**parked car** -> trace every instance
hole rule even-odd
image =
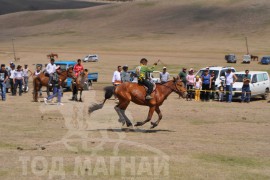
[[[248,65],[251,61],[251,55],[247,54],[243,56],[242,63],[248,63]]]
[[[237,61],[236,55],[234,54],[227,54],[229,55],[225,55],[225,59],[227,62],[228,63],[236,63]]]
[[[83,57],[83,62],[97,62],[98,60],[98,55],[94,54],[91,54],[87,55],[84,59]]]
[[[251,97],[260,96],[264,99],[267,99],[270,87],[269,74],[265,71],[250,71],[249,73],[251,76],[250,88],[251,90]],[[236,72],[235,75],[236,75],[238,79],[237,80],[233,85],[233,98],[237,98],[237,99],[241,98],[241,95],[243,83],[243,77],[245,74],[244,70],[240,72]]]
[[[266,64],[266,65],[270,64],[270,56],[263,56],[261,59],[260,63],[262,64]]]
[[[66,70],[71,66],[73,66],[77,63],[74,61],[56,61],[55,64],[60,66],[60,69],[62,70]],[[97,82],[98,78],[98,73],[96,72],[92,73],[89,73],[88,76],[88,82],[87,87],[92,86],[92,82]],[[65,82],[64,81],[64,86],[62,86],[68,90],[72,89],[71,88],[72,78],[67,78]]]

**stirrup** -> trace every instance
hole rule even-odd
[[[152,98],[152,96],[150,95],[148,95],[144,98],[147,100],[153,99]]]

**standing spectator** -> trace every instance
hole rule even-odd
[[[80,74],[81,73],[84,71],[84,68],[81,63],[81,59],[79,59],[78,58],[77,63],[74,67],[73,69],[76,77],[78,77]]]
[[[41,66],[37,66],[35,72],[34,70],[33,76],[36,77],[42,72],[41,70]],[[39,96],[42,96],[42,86],[39,91]]]
[[[13,97],[15,94],[14,82],[13,81],[15,73],[15,65],[13,64],[12,63],[11,68],[9,72],[9,78],[11,93]]]
[[[211,83],[211,88],[210,89],[212,90],[211,95],[211,99],[214,100],[215,98],[216,85],[215,87],[216,78],[215,71],[213,71],[212,70],[210,79]]]
[[[116,71],[114,73],[112,79],[112,83],[115,87],[116,86],[121,84],[121,75],[122,67],[120,66],[118,66]]]
[[[46,69],[46,71],[49,75],[49,80],[48,85],[51,86],[52,86],[51,82],[53,74],[56,70],[56,65],[54,63],[55,59],[54,61],[54,57],[53,59],[52,57],[49,64],[47,64]]]
[[[230,103],[232,102],[232,89],[233,85],[237,79],[236,75],[232,72],[231,68],[228,68],[227,72],[225,73],[226,83],[226,100],[229,104]]]
[[[14,78],[13,81],[15,85],[15,94],[13,95],[16,95],[18,86],[19,84],[19,96],[23,95],[22,94],[22,86],[24,83],[23,75],[22,66],[18,65],[17,68],[17,69],[14,74]]]
[[[6,82],[8,79],[8,73],[5,68],[5,64],[1,64],[0,75],[0,87],[2,94],[1,92],[2,101],[5,101],[6,99]]]
[[[187,86],[187,90],[190,100],[193,96],[193,89],[195,77],[193,68],[190,68],[189,72],[188,70],[188,75],[186,76]]]
[[[187,73],[186,72],[186,68],[183,68],[181,72],[180,72],[178,76],[182,81],[183,82],[185,87],[186,87],[187,80],[186,79]]]
[[[61,84],[62,80],[59,77],[58,72],[59,74],[61,70],[59,65],[58,67],[57,65],[56,70],[56,71],[57,72],[53,73],[52,82],[53,90],[53,94],[48,97],[49,98],[44,98],[44,103],[47,104],[49,100],[50,102],[54,97],[58,97],[58,101],[57,105],[63,105],[63,103],[61,103],[62,92],[61,89]]]
[[[33,73],[28,69],[28,65],[26,63],[24,66],[23,73],[24,83],[24,87],[23,91],[26,93],[28,89],[28,84],[29,74],[30,72],[30,77]]]
[[[170,77],[169,73],[167,72],[167,68],[165,67],[163,67],[163,70],[160,74],[160,79],[162,84],[168,82],[168,81]]]
[[[219,91],[219,101],[222,102],[223,102],[224,98],[224,93],[225,87],[224,86],[224,82],[222,79],[220,82],[219,89],[218,87]]]
[[[195,89],[195,101],[200,101],[200,91],[202,84],[201,80],[199,76],[196,76],[196,79],[194,83]]]
[[[130,82],[131,78],[130,75],[131,74],[127,72],[128,70],[128,66],[126,65],[123,66],[123,71],[120,73],[121,77],[121,81],[124,82]]]
[[[209,92],[211,87],[210,78],[209,70],[206,69],[201,77],[202,81],[202,95],[203,101],[209,101]]]
[[[245,102],[245,100],[248,104],[250,102],[250,98],[251,94],[250,86],[249,84],[251,80],[251,75],[249,74],[249,70],[245,70],[245,75],[243,77],[243,83],[242,90],[241,103]]]

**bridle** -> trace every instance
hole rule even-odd
[[[166,85],[166,83],[162,84],[161,85],[170,89],[170,91],[171,89],[173,93],[174,92],[178,94],[183,93],[178,89],[177,85],[177,81],[172,82],[174,83],[175,89],[171,87]]]

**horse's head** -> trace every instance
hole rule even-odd
[[[174,85],[175,83],[174,91],[178,94],[184,98],[186,97],[187,93],[187,91],[185,87],[183,82],[181,80],[174,77],[173,79]]]
[[[73,67],[69,67],[67,70],[67,76],[71,78],[76,79],[76,77],[73,70]]]

